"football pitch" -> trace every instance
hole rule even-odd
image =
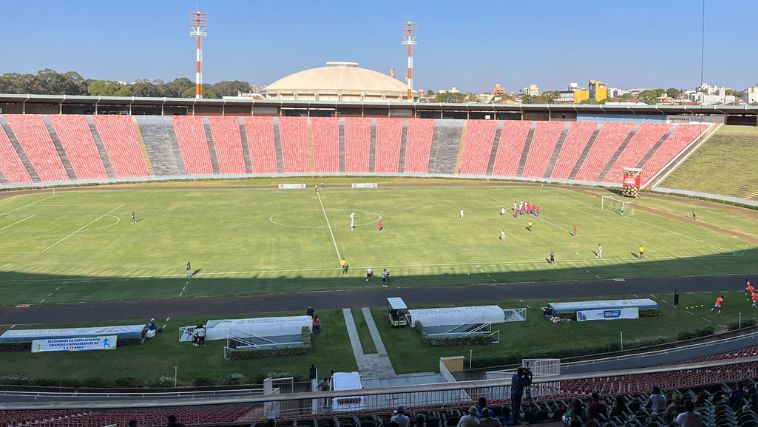
[[[328,183],[319,194],[312,190],[281,190],[270,187],[202,185],[150,185],[20,194],[0,200],[0,299],[5,304],[39,304],[319,291],[378,286],[380,279],[366,285],[365,270],[369,265],[379,274],[385,267],[391,274],[390,286],[413,286],[534,281],[574,281],[636,277],[668,277],[754,274],[758,259],[755,242],[758,238],[755,211],[731,212],[717,204],[693,207],[687,200],[643,199],[626,208],[623,216],[615,209],[601,209],[599,194],[567,188],[511,185],[504,186],[464,184],[430,185],[406,181],[370,189],[355,189]],[[530,201],[540,206],[541,216],[512,216],[513,202]],[[189,260],[196,274],[187,282],[184,269]],[[351,268],[343,275],[339,260],[345,256]],[[646,247],[645,261],[636,257],[640,243]],[[554,251],[557,265],[550,265],[546,259],[549,252]],[[699,210],[696,223],[687,218],[692,209]],[[350,228],[350,213],[356,213],[356,228]],[[599,243],[603,248],[602,259],[595,255]],[[528,220],[533,222],[532,232],[526,229]],[[383,221],[384,231],[378,231],[378,222]],[[720,231],[702,225],[717,225]]]

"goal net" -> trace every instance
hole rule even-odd
[[[602,196],[601,201],[601,210],[608,210],[616,213],[620,215],[634,215],[634,203],[629,201],[622,200],[611,196]]]

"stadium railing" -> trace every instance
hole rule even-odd
[[[696,198],[719,201],[732,204],[748,206],[758,208],[758,201],[734,197],[702,192],[687,190],[683,190],[659,187],[655,187],[650,190],[656,193],[680,195]]]

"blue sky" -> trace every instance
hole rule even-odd
[[[400,79],[405,75],[405,49],[400,43],[403,22],[410,18],[418,23],[418,44],[415,56],[415,87],[435,90],[455,86],[464,91],[485,91],[499,83],[511,91],[536,82],[542,89],[563,88],[570,82],[585,84],[590,79],[601,79],[613,87],[695,87],[700,80],[700,50],[701,0],[503,0],[497,1],[295,0],[199,0],[199,8],[209,13],[208,37],[204,43],[205,82],[238,79],[265,85],[287,74],[333,61],[352,61],[383,73],[396,66]],[[5,42],[0,53],[0,73],[13,72],[33,73],[42,68],[79,71],[84,77],[130,81],[141,78],[170,80],[180,75],[194,79],[194,44],[189,35],[188,13],[195,8],[195,0],[2,0]],[[758,82],[758,49],[757,0],[706,0],[705,81],[741,89]]]

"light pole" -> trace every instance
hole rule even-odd
[[[472,367],[472,363],[473,349],[470,349],[469,352],[470,353],[469,358],[469,368],[471,371]]]
[[[174,366],[174,388],[178,387],[177,386],[178,372],[178,366]]]

